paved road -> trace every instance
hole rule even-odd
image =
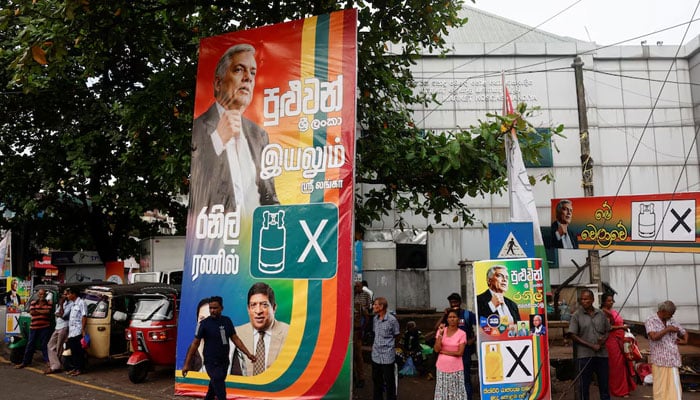
[[[35,400],[40,399],[63,400],[164,400],[168,399],[185,400],[194,398],[174,395],[174,370],[161,368],[149,374],[148,381],[138,385],[130,382],[127,376],[127,368],[123,361],[106,362],[90,361],[89,373],[76,377],[70,377],[64,374],[44,375],[38,352],[33,366],[18,371],[11,365],[5,352],[0,350],[0,381],[2,381],[2,397],[14,400]],[[433,398],[435,382],[424,377],[406,377],[399,380],[399,400],[425,400]],[[554,381],[552,400],[574,400],[572,381]],[[651,386],[640,386],[628,399],[652,399]],[[366,386],[355,392],[353,398],[357,400],[370,400],[372,385],[368,378]],[[684,400],[700,400],[700,392],[685,392],[683,396]],[[595,386],[591,392],[591,400],[599,399]],[[370,366],[367,366],[366,373],[370,378]]]
[[[189,399],[189,397],[174,396],[174,373],[172,369],[158,369],[150,374],[147,381],[137,385],[130,382],[124,362],[91,362],[89,372],[78,377],[70,377],[64,373],[48,375],[43,375],[43,368],[39,355],[32,366],[17,371],[6,357],[0,357],[0,378],[2,385],[3,398],[10,398],[14,400],[34,400],[39,399],[62,400],[110,400],[139,399],[150,400]]]

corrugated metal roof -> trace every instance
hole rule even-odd
[[[468,22],[463,26],[457,29],[450,29],[447,37],[448,43],[507,43],[511,42],[516,43],[575,43],[580,41],[576,39],[557,35],[530,27],[526,25],[474,8],[465,5],[460,12],[460,18],[468,18]]]

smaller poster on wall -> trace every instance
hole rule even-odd
[[[545,289],[546,283],[541,259],[527,258],[529,259],[506,259],[479,261],[474,263],[474,290],[477,307],[477,334],[479,353],[479,373],[481,398],[489,400],[514,399],[551,399]]]

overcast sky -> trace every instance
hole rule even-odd
[[[476,4],[467,0],[467,5],[534,27],[543,23],[538,29],[560,35],[588,41],[593,41],[600,45],[606,45],[626,41],[625,45],[639,45],[642,40],[647,40],[647,45],[656,45],[657,41],[662,41],[666,45],[686,43],[700,34],[700,20],[691,24],[686,38],[682,40],[688,21],[700,18],[700,11],[694,12],[700,0],[513,0],[476,0]],[[686,24],[680,27],[640,38],[635,38],[679,24]],[[549,22],[544,22],[553,17]]]

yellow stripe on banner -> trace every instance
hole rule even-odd
[[[302,84],[302,91],[309,86],[303,83],[307,78],[314,77],[315,59],[315,48],[317,17],[312,17],[304,20],[302,31],[300,54],[299,79]],[[303,183],[313,182],[313,179],[305,178],[302,175],[302,170],[297,171],[286,171],[283,177],[285,181],[290,182],[289,186],[293,190],[283,195],[286,201],[282,204],[308,204],[310,199],[310,193],[302,193],[300,189]],[[300,120],[304,117],[308,122],[309,127],[306,131],[300,132],[296,129],[283,133],[286,137],[285,141],[292,150],[309,148],[313,146],[313,131],[310,127],[312,121],[315,115],[311,114],[300,114],[296,119]]]
[[[537,373],[537,371],[542,371],[539,367],[542,362],[542,355],[541,353],[542,349],[540,345],[539,338],[533,334],[532,341],[533,339],[533,352],[534,356],[533,359],[534,363],[535,373],[536,380],[532,383],[532,387],[530,393],[529,400],[533,400],[536,398],[540,391],[541,382],[542,378],[541,374]]]

